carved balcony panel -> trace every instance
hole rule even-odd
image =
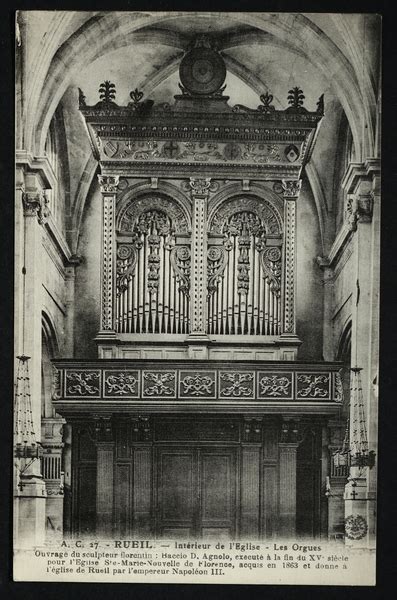
[[[237,361],[232,363],[219,360],[203,360],[199,362],[192,360],[115,360],[79,361],[71,360],[54,360],[58,372],[59,394],[53,402],[58,413],[65,415],[79,413],[127,413],[132,410],[155,412],[180,412],[204,409],[209,412],[249,412],[299,414],[303,413],[336,414],[342,402],[340,387],[340,363],[310,363],[271,361]]]

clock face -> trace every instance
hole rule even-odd
[[[180,66],[180,77],[182,84],[190,93],[200,95],[212,94],[218,91],[223,84],[226,76],[226,68],[223,60],[219,54],[213,50],[208,48],[197,47],[190,51],[183,59]]]

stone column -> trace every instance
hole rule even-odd
[[[48,211],[43,180],[37,172],[28,172],[22,169],[17,169],[16,214],[15,309],[15,355],[29,356],[29,383],[34,436],[37,443],[41,438],[41,322],[42,300],[42,227],[48,216]],[[43,544],[45,540],[45,508],[46,494],[45,485],[40,472],[40,462],[38,458],[17,458],[15,474],[16,517],[14,523],[15,548]]]
[[[114,295],[115,283],[115,251],[116,246],[115,233],[115,226],[116,196],[119,179],[119,176],[103,175],[98,175],[98,178],[103,198],[102,221],[102,241],[101,264],[101,304],[100,325],[99,338],[111,338],[115,337]]]
[[[42,243],[42,228],[49,214],[45,192],[37,175],[33,174],[25,174],[25,191],[22,198],[23,202],[24,218],[22,272],[19,276],[22,295],[23,308],[18,325],[21,329],[22,347],[18,350],[31,357],[29,366],[30,384],[34,429],[38,440],[40,439],[41,421],[41,355],[42,333],[42,308],[43,304],[42,289],[43,274]]]
[[[110,417],[96,419],[95,426],[97,457],[97,472],[96,495],[96,534],[102,538],[111,537],[113,532],[113,506],[114,484],[114,442]]]
[[[363,163],[351,164],[342,184],[348,197],[345,217],[353,233],[353,248],[354,272],[352,310],[352,366],[361,368],[361,382],[369,450],[377,453],[378,408],[377,389],[379,350],[379,285],[380,219],[380,180],[378,159],[370,159]],[[376,496],[377,475],[376,466],[371,469],[367,467],[360,468],[353,465],[350,471],[350,480],[345,489],[345,518],[356,519],[355,524],[361,524],[366,531],[359,539],[346,539],[347,543],[359,547],[373,547],[375,542],[376,510],[375,500]],[[353,414],[354,402],[350,401],[350,439],[352,439]]]
[[[297,449],[299,444],[297,439],[298,431],[297,425],[292,421],[284,421],[282,425],[281,436],[279,444],[279,537],[286,539],[294,539],[296,532],[296,499],[297,491],[296,487],[297,461]]]
[[[296,336],[296,314],[295,301],[296,279],[296,204],[301,188],[301,180],[283,180],[282,182],[284,201],[284,222],[285,232],[284,255],[284,281],[283,324],[283,334],[294,337]]]
[[[323,272],[323,285],[324,289],[323,293],[324,297],[323,304],[323,360],[330,361],[334,360],[333,326],[332,317],[334,302],[334,273],[333,268],[330,267],[328,258],[324,257],[317,257],[317,263]]]
[[[81,264],[81,258],[74,255],[70,258],[69,266],[65,268],[65,305],[66,309],[64,331],[63,355],[67,357],[72,357],[74,354],[74,329],[75,321],[74,323],[75,307],[75,283],[76,267]]]
[[[190,294],[191,302],[190,325],[189,346],[189,354],[191,358],[207,358],[207,348],[201,344],[208,342],[208,336],[206,331],[207,309],[207,228],[207,205],[211,182],[211,178],[200,179],[194,178],[190,178],[190,183],[192,202],[192,232],[191,255],[191,283]]]

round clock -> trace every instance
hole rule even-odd
[[[197,47],[186,54],[182,60],[180,66],[180,77],[182,85],[191,93],[195,95],[204,95],[213,94],[219,90],[225,81],[226,75],[226,67],[222,58],[217,52],[209,48]]]

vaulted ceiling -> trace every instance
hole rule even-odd
[[[297,85],[304,90],[306,108],[314,111],[319,95],[325,94],[325,117],[308,172],[321,222],[333,208],[333,182],[341,120],[347,118],[353,137],[357,160],[373,153],[376,123],[378,43],[365,44],[363,40],[376,37],[376,21],[369,15],[347,15],[244,13],[112,13],[59,11],[55,12],[26,12],[21,15],[21,27],[25,28],[29,53],[26,57],[24,111],[24,144],[37,154],[42,154],[49,124],[57,107],[61,107],[64,116],[70,178],[71,212],[84,202],[83,197],[90,177],[86,172],[95,172],[95,166],[78,106],[78,88],[83,89],[89,105],[97,102],[99,84],[106,79],[116,84],[118,104],[128,104],[130,90],[138,88],[157,102],[172,102],[174,94],[178,93],[178,67],[185,50],[198,34],[204,33],[212,37],[225,60],[228,71],[225,94],[230,95],[229,105],[242,104],[254,108],[259,105],[259,95],[268,90],[273,96],[276,109],[286,108],[288,90]]]

